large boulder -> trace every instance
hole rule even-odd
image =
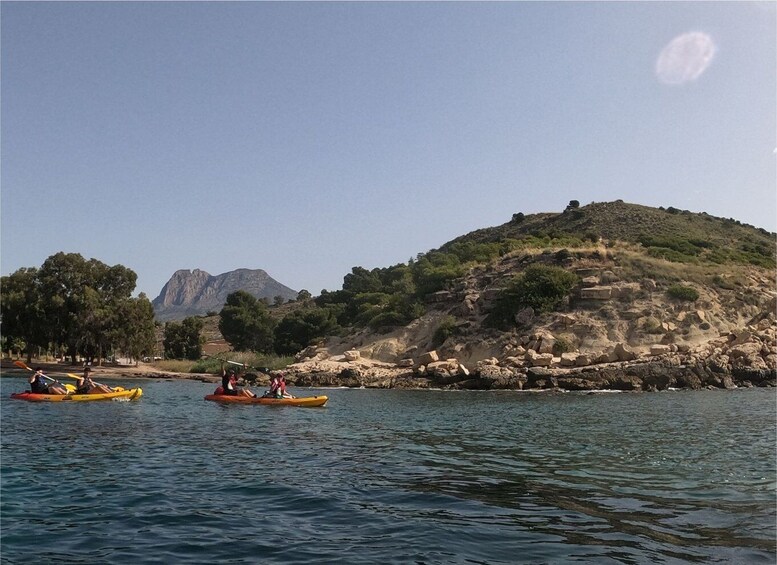
[[[433,350],[420,355],[417,361],[418,365],[427,365],[431,363],[439,361],[439,357],[437,352]]]
[[[456,359],[448,359],[448,360],[432,362],[426,365],[426,371],[429,376],[433,378],[446,379],[459,375],[459,369],[460,365]]]
[[[570,367],[575,366],[578,355],[577,353],[565,352],[561,354],[560,361],[560,365],[563,367]]]
[[[575,359],[575,365],[578,367],[582,367],[587,366],[591,364],[591,357],[587,354],[582,353],[577,355]]]
[[[527,350],[525,359],[531,367],[548,367],[552,364],[553,360],[553,355],[549,353],[538,353],[531,349]]]
[[[523,377],[514,370],[504,367],[488,364],[478,364],[476,372],[479,382],[479,388],[486,389],[522,389],[526,381],[525,377]]]
[[[584,300],[610,300],[612,296],[612,286],[595,286],[593,287],[580,289],[580,298]]]
[[[534,309],[530,307],[526,307],[515,314],[514,319],[516,326],[521,327],[526,327],[530,326],[535,316]]]
[[[359,351],[357,350],[349,350],[344,352],[343,356],[345,361],[350,362],[356,361],[356,360],[360,359],[361,356]]]
[[[552,353],[555,345],[557,341],[555,337],[551,334],[544,331],[539,337],[537,346],[536,351],[541,354]]]
[[[622,343],[618,343],[615,347],[614,352],[617,357],[618,361],[629,361],[633,360],[637,358],[637,354],[626,344]]]

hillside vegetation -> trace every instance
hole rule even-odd
[[[440,251],[453,251],[461,245],[498,243],[511,248],[547,247],[551,244],[577,246],[586,241],[628,242],[641,245],[648,255],[682,263],[700,264],[707,263],[726,265],[753,265],[769,268],[775,268],[775,234],[742,223],[733,219],[718,218],[704,213],[694,213],[674,208],[654,208],[617,201],[591,204],[578,208],[573,201],[562,213],[524,215],[516,212],[510,222],[496,227],[481,229],[460,237],[442,246]]]
[[[275,324],[274,353],[289,356],[311,344],[325,345],[333,352],[357,349],[366,356],[393,362],[438,347],[442,354],[473,361],[503,354],[503,350],[542,332],[554,332],[555,353],[601,349],[622,342],[638,347],[658,343],[700,343],[763,313],[775,290],[775,234],[736,221],[672,208],[654,208],[621,202],[594,203],[581,207],[573,200],[562,213],[516,214],[504,225],[473,231],[401,264],[369,270],[356,266],[345,276],[342,289],[269,309]],[[559,314],[565,314],[566,322],[559,322]]]

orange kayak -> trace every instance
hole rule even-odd
[[[328,400],[328,396],[317,396],[293,398],[255,397],[210,394],[205,396],[205,400],[237,404],[253,404],[274,405],[287,406],[310,407],[317,407],[324,406]]]

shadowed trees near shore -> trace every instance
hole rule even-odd
[[[245,291],[237,291],[228,295],[225,305],[220,313],[219,330],[226,341],[237,351],[251,351],[270,354],[273,350],[275,321],[270,315],[266,304]]]
[[[150,301],[142,293],[135,299],[131,295],[136,285],[137,276],[135,272],[121,265],[110,266],[96,259],[85,260],[80,254],[60,252],[46,259],[40,268],[23,268],[1,279],[2,289],[1,313],[2,319],[3,350],[7,352],[24,352],[29,360],[34,353],[45,351],[55,356],[66,355],[75,363],[77,355],[83,356],[90,361],[102,359],[110,353],[120,352],[136,358],[153,352],[155,341],[154,315]]]
[[[193,316],[185,318],[182,322],[171,321],[165,324],[164,331],[163,345],[165,353],[165,357],[169,359],[179,359],[198,360],[202,355],[202,348],[205,340],[202,331],[204,324],[201,318]]]

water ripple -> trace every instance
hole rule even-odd
[[[223,406],[201,400],[212,386],[188,382],[144,382],[144,399],[134,403],[36,404],[11,401],[6,397],[26,381],[2,378],[2,423],[1,468],[2,563],[52,562],[67,563],[283,562],[412,563],[754,563],[775,561],[775,395],[769,390],[659,394],[587,395],[532,395],[517,393],[449,393],[438,391],[329,390],[330,404],[322,410],[248,406]]]

